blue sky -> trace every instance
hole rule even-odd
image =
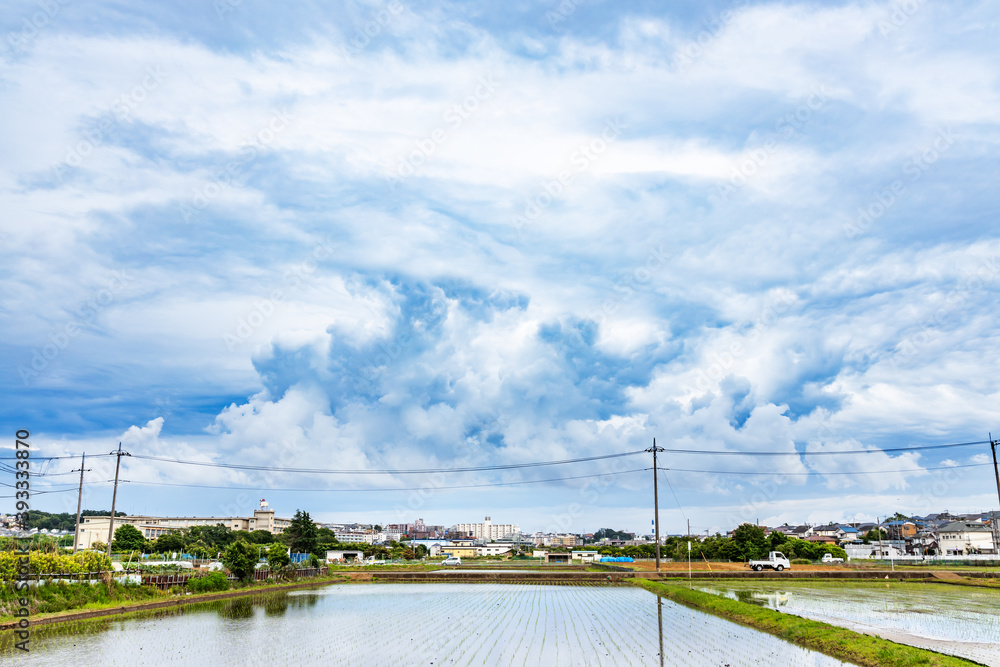
[[[860,2],[515,2],[496,7],[454,2],[302,2],[290,7],[251,1],[151,3],[14,2],[0,20],[0,163],[4,433],[30,429],[37,457],[108,453],[120,440],[132,454],[260,466],[357,470],[475,467],[595,456],[661,447],[732,452],[724,456],[670,453],[661,460],[661,514],[667,532],[721,530],[747,519],[764,523],[864,519],[888,512],[982,511],[997,504],[986,446],[904,452],[883,449],[984,440],[997,424],[998,156],[998,10],[993,3]],[[301,507],[323,520],[470,522],[488,516],[532,530],[649,529],[652,489],[647,455],[554,467],[430,476],[331,475],[245,471],[125,459],[119,508],[151,514],[244,514],[263,496],[284,516]],[[36,465],[37,508],[75,512],[74,460]],[[109,507],[112,461],[105,455],[88,472],[85,506]],[[404,489],[533,481],[600,474],[605,477],[420,492]],[[870,455],[814,455],[860,448]]]

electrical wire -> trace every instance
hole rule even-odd
[[[974,446],[978,445],[989,444],[989,440],[972,442],[906,447],[863,449],[831,451],[776,452],[760,451],[730,451],[663,448],[662,451],[673,453],[708,455],[756,456],[823,456],[853,454],[869,454],[893,452],[908,452]]]
[[[552,478],[537,480],[527,480],[521,481],[442,486],[391,488],[335,489],[270,488],[245,486],[222,486],[156,482],[148,482],[120,480],[120,484],[124,482],[144,486],[172,486],[179,487],[236,490],[285,491],[349,493],[372,492],[389,492],[408,491],[462,489],[521,485],[601,477],[652,470],[648,467],[627,470],[585,475]]]
[[[777,475],[781,476],[836,475],[857,475],[887,473],[915,473],[929,471],[946,470],[987,466],[992,466],[991,462],[948,466],[887,470],[851,471],[842,471],[820,472],[815,471],[805,472],[779,472],[741,471],[730,471],[695,469],[677,468],[666,468],[658,467],[658,470],[669,470],[683,472],[730,475]]]
[[[484,472],[572,464],[632,456],[645,453],[644,449],[629,452],[571,459],[490,466],[416,469],[410,470],[382,469],[331,469],[289,468],[181,460],[134,454],[131,458],[169,463],[229,469],[270,472],[325,474],[364,474],[368,475],[381,474],[399,475],[406,474],[428,474],[470,472]]]

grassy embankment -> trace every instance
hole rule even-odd
[[[220,591],[209,591],[202,593],[179,594],[168,591],[161,591],[152,586],[114,583],[110,586],[100,584],[54,582],[30,587],[28,597],[30,618],[33,623],[43,619],[60,616],[70,617],[76,612],[85,612],[105,609],[138,608],[151,603],[178,601],[185,603],[219,596]],[[339,573],[332,573],[328,575],[275,583],[239,585],[221,593],[232,595],[247,595],[277,591],[285,588],[300,587],[304,584],[317,585],[345,581],[347,577]],[[10,586],[2,586],[0,590],[0,624],[16,620],[12,613],[19,608],[19,598],[25,594],[13,591]]]
[[[855,664],[874,667],[884,667],[925,665],[936,667],[967,666],[977,664],[967,660],[899,644],[816,621],[785,614],[753,605],[690,589],[685,586],[667,584],[645,580],[633,580],[631,584],[639,586],[670,600],[768,633],[796,644]]]

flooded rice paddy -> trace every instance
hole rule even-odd
[[[931,584],[873,583],[781,583],[728,583],[720,585],[698,586],[699,590],[715,593],[802,617],[825,622],[866,634],[878,636],[897,642],[962,657],[988,665],[1000,666],[1000,591],[979,588]]]
[[[748,628],[665,601],[641,589],[620,587],[477,584],[380,584],[331,586],[320,589],[242,598],[188,606],[181,610],[110,620],[106,619],[33,628],[31,653],[17,661],[25,665],[151,665],[174,664],[254,665],[356,665],[359,661],[398,665],[706,665],[838,665],[844,663]],[[1,655],[10,660],[14,647],[5,642]]]

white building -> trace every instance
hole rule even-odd
[[[940,528],[938,532],[938,545],[942,554],[949,555],[994,554],[995,550],[991,528],[985,524],[976,522],[952,522]]]
[[[451,529],[463,534],[471,534],[474,538],[489,541],[499,540],[513,534],[520,534],[520,529],[519,525],[513,524],[493,524],[490,517],[485,517],[484,523],[472,524],[457,524]]]
[[[281,534],[290,524],[292,519],[276,518],[274,510],[270,509],[266,500],[262,499],[259,507],[251,517],[165,517],[143,516],[120,516],[114,518],[114,531],[124,525],[131,525],[137,528],[145,538],[151,540],[171,532],[176,532],[197,526],[213,526],[221,524],[230,529],[247,531],[264,530],[273,534]],[[75,545],[78,550],[90,548],[95,542],[108,542],[110,516],[83,516],[79,525],[79,543]]]
[[[335,532],[335,536],[338,542],[345,543],[354,543],[375,544],[384,541],[384,536],[374,531],[360,530],[341,530]]]
[[[494,556],[506,554],[511,551],[512,547],[510,544],[502,544],[491,543],[477,547],[477,556]]]

